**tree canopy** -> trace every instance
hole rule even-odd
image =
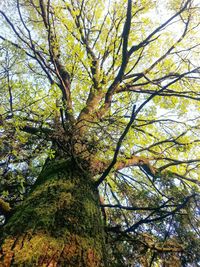
[[[199,63],[200,47],[200,7],[198,1],[188,0],[149,1],[113,0],[10,0],[0,5],[0,96],[1,100],[0,113],[0,164],[1,168],[0,189],[0,209],[1,227],[5,226],[14,209],[31,193],[45,162],[59,157],[72,157],[83,172],[90,172],[99,191],[102,215],[105,226],[108,260],[109,266],[197,266],[200,262],[199,219],[200,151],[199,147],[200,139],[200,67]]]

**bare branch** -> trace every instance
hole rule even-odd
[[[108,167],[104,172],[97,182],[96,183],[97,188],[105,179],[110,172],[112,168],[113,168],[117,161],[117,159],[120,149],[122,143],[130,128],[135,119],[135,105],[133,108],[132,114],[130,120],[121,136],[119,139],[117,144],[116,147],[113,159],[109,166]]]

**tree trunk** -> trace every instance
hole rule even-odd
[[[44,169],[30,194],[17,209],[5,226],[1,239],[0,266],[4,267],[11,266],[47,266],[51,267],[58,266],[91,267],[106,266],[105,262],[104,231],[99,206],[99,198],[98,193],[90,176],[69,160],[54,160],[53,162],[49,162]]]

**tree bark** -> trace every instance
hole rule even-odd
[[[105,259],[105,242],[103,224],[101,217],[98,192],[94,185],[94,183],[89,174],[82,170],[71,160],[55,160],[49,162],[43,170],[41,174],[29,195],[16,210],[5,226],[1,238],[0,267],[19,266],[45,266],[52,267],[56,266],[79,267],[95,267],[106,266]]]

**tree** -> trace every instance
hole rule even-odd
[[[158,1],[134,1],[68,0],[11,0],[1,5],[0,53],[1,97],[2,101],[0,121],[1,149],[0,211],[1,217],[1,237],[0,266],[182,266],[196,266],[200,263],[199,242],[199,189],[200,159],[198,154],[200,122],[199,115],[200,70],[198,57],[199,53],[199,7],[197,1],[188,0],[167,1],[161,6]]]

